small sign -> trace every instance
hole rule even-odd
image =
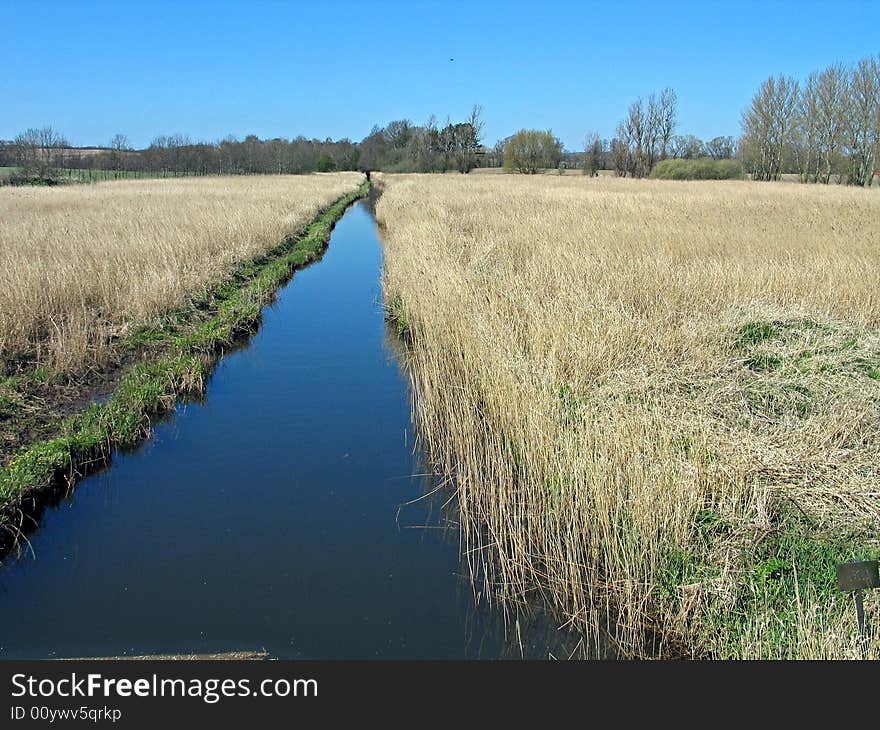
[[[839,591],[848,592],[880,587],[880,570],[878,570],[878,560],[862,561],[839,563],[836,566],[838,585]]]

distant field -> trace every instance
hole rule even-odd
[[[358,172],[301,176],[202,177],[173,180],[148,180],[51,187],[7,187],[0,189],[0,374],[21,359],[53,369],[75,370],[102,363],[114,339],[125,335],[135,325],[150,322],[204,292],[207,287],[227,276],[235,265],[271,249],[310,220],[319,209],[358,187],[362,177]]]
[[[863,189],[725,181],[688,182],[483,174],[467,176],[386,176],[377,214],[386,240],[385,296],[389,314],[411,346],[406,360],[416,386],[416,416],[437,468],[455,479],[470,560],[507,597],[519,601],[539,587],[584,632],[609,617],[619,643],[634,655],[689,654],[722,657],[859,657],[852,599],[835,591],[835,561],[880,554],[880,306],[880,194]],[[880,657],[880,631],[871,636],[869,656]],[[880,609],[877,595],[869,596],[869,612]]]

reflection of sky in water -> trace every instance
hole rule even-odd
[[[505,644],[503,619],[498,612],[476,609],[470,584],[459,561],[457,533],[437,528],[442,513],[435,498],[397,508],[425,493],[424,465],[413,451],[406,378],[398,370],[382,316],[379,277],[381,254],[373,220],[363,203],[349,211],[333,233],[332,245],[321,263],[299,273],[265,314],[263,326],[249,345],[222,360],[210,382],[205,403],[179,406],[172,419],[157,425],[155,439],[131,453],[117,455],[109,469],[84,481],[72,496],[44,514],[39,528],[29,536],[35,554],[7,560],[0,572],[0,657],[80,656],[263,649],[280,658],[415,658],[496,657],[519,654],[519,638]],[[548,656],[547,632],[526,632],[526,655]]]

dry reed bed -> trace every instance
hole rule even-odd
[[[386,239],[385,306],[411,343],[406,361],[416,390],[415,413],[437,468],[455,478],[472,567],[493,582],[495,594],[517,599],[537,589],[586,633],[607,620],[624,650],[638,655],[677,654],[759,657],[858,657],[852,602],[834,592],[834,560],[877,555],[880,484],[880,199],[875,191],[738,182],[696,183],[555,177],[386,176],[377,214]]]
[[[147,324],[200,296],[211,285],[227,277],[237,264],[266,252],[312,219],[318,210],[357,188],[363,178],[358,172],[300,176],[213,177],[167,180],[115,181],[86,186],[0,188],[0,372],[11,369],[16,361],[34,362],[56,370],[73,371],[104,362],[113,341],[125,335],[134,324]]]

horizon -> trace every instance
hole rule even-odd
[[[10,54],[18,63],[0,82],[0,94],[9,102],[0,124],[0,139],[11,139],[24,129],[51,125],[76,147],[105,147],[115,133],[125,134],[134,148],[145,149],[155,137],[182,133],[195,142],[215,142],[227,137],[349,139],[358,143],[377,125],[404,118],[420,127],[432,113],[440,121],[464,117],[475,103],[482,107],[487,147],[522,128],[551,129],[569,151],[579,151],[591,130],[609,139],[632,101],[668,86],[679,96],[677,134],[693,134],[702,139],[740,134],[740,115],[763,79],[780,73],[802,80],[808,73],[838,62],[848,64],[880,51],[862,39],[862,29],[880,22],[880,7],[863,2],[842,3],[830,18],[823,3],[713,3],[710,13],[702,3],[682,2],[664,10],[649,2],[631,2],[622,10],[604,3],[559,2],[540,8],[541,18],[524,17],[528,3],[423,3],[414,8],[395,1],[376,8],[345,1],[328,7],[263,1],[252,5],[189,3],[180,8],[165,2],[122,6],[90,1],[73,7],[50,1],[51,18],[37,17],[22,4],[5,2]],[[760,43],[769,27],[777,38],[773,47]]]

